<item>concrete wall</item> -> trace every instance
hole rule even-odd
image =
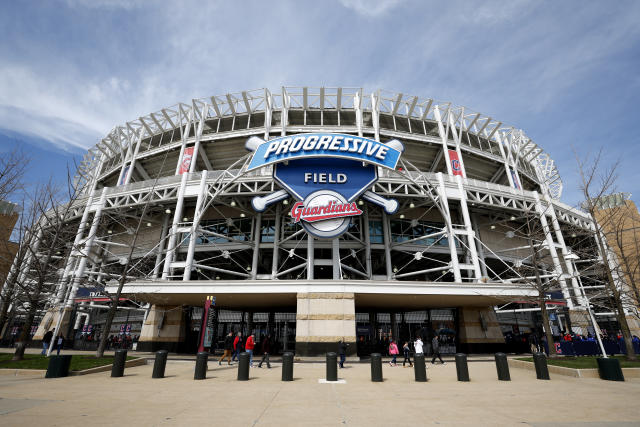
[[[459,351],[466,353],[491,353],[504,350],[505,346],[505,341],[495,313],[492,307],[481,308],[471,307],[462,307],[458,309],[459,321],[459,340],[460,346]]]
[[[140,337],[137,348],[138,351],[155,351],[163,349],[172,352],[177,352],[181,343],[186,339],[186,324],[181,306],[165,306],[153,305],[142,327]]]
[[[303,356],[320,356],[329,351],[338,351],[338,341],[342,340],[349,344],[348,355],[356,354],[355,307],[353,293],[297,293],[296,333],[296,354]]]

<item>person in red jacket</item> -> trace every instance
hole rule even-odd
[[[242,348],[242,337],[241,332],[238,332],[234,340],[233,345],[233,353],[231,361],[233,362],[234,360],[239,361],[239,360],[238,356]]]
[[[254,351],[255,343],[255,338],[254,334],[251,334],[247,339],[245,345],[245,350],[248,354],[249,352],[250,360],[250,367],[252,367],[253,349]]]

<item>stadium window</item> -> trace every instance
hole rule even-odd
[[[382,221],[378,220],[369,220],[369,226],[370,242],[375,244],[376,243],[380,244],[384,243],[384,237]]]

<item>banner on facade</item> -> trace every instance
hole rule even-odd
[[[179,174],[187,173],[189,172],[193,156],[194,148],[195,147],[186,147],[184,150],[180,165]]]
[[[126,165],[124,168],[121,179],[120,180],[119,185],[123,185],[126,183],[130,168],[130,165]]]
[[[453,176],[458,175],[464,177],[459,157],[457,152],[458,151],[449,149],[448,151],[451,164],[451,168]]]
[[[519,189],[521,188],[518,180],[518,177],[515,171],[514,170],[510,170],[514,187],[517,189]]]

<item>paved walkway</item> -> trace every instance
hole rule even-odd
[[[227,426],[340,425],[372,426],[461,425],[504,425],[561,426],[640,425],[640,380],[633,379],[624,383],[554,376],[550,381],[537,381],[532,371],[511,368],[512,382],[498,382],[494,363],[488,362],[469,363],[471,383],[456,382],[455,364],[428,365],[429,383],[415,383],[411,368],[383,366],[385,382],[371,383],[369,364],[354,363],[339,371],[339,377],[347,382],[343,384],[321,384],[318,380],[325,377],[325,366],[321,363],[295,364],[293,382],[280,382],[281,371],[279,362],[271,369],[252,369],[249,382],[236,381],[236,366],[229,367],[210,362],[207,380],[193,381],[194,363],[185,359],[168,362],[165,379],[151,379],[152,365],[128,368],[123,378],[110,378],[109,373],[54,379],[46,379],[24,376],[0,376],[0,426],[92,425],[223,425]]]

